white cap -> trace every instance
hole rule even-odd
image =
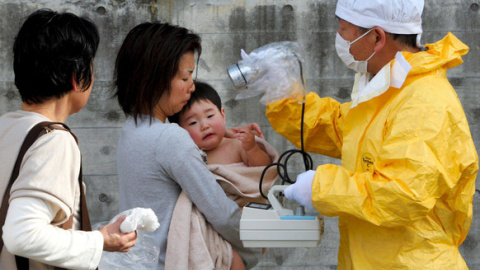
[[[371,28],[375,26],[379,26],[389,33],[396,34],[417,34],[417,45],[422,33],[422,21],[421,17],[424,6],[424,0],[338,0],[335,14],[340,18],[363,28]]]

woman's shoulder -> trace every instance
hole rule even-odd
[[[2,127],[5,127],[6,125],[13,126],[18,126],[24,129],[28,128],[33,125],[40,122],[45,121],[51,121],[51,120],[44,116],[38,113],[21,110],[18,110],[14,111],[8,112],[0,116],[0,122],[2,123]]]
[[[128,117],[125,122],[123,128],[122,132],[139,138],[148,139],[147,137],[172,137],[172,134],[182,138],[188,136],[188,132],[176,124],[164,123],[157,119],[152,120],[145,118],[146,119],[140,118],[136,122],[132,117]]]
[[[22,138],[26,136],[34,126],[42,122],[52,122],[51,120],[44,116],[40,114],[26,111],[18,110],[19,111],[10,112],[5,114],[0,117],[0,123],[2,127],[1,134],[3,134],[1,137],[9,138],[10,137],[15,139]],[[59,145],[59,147],[65,144],[76,144],[74,137],[67,131],[63,127],[60,129],[55,129],[54,131],[44,135],[37,139],[34,144],[38,144],[37,141],[45,143],[48,142]]]
[[[156,145],[157,145],[156,150],[157,156],[166,163],[172,162],[178,162],[180,159],[182,163],[183,162],[190,157],[200,158],[201,154],[200,155],[201,151],[194,142],[187,131],[176,124],[165,124],[164,131],[162,132],[162,136],[159,136]],[[169,155],[165,155],[166,152]]]
[[[196,146],[187,131],[176,124],[167,123],[162,125],[162,130],[158,133],[159,135],[157,139],[157,145],[162,149],[175,148],[175,151],[181,151],[182,149],[186,149],[195,148]]]
[[[179,126],[175,123],[166,123],[165,125],[164,123],[165,129],[164,131],[165,135],[166,135],[174,141],[176,140],[181,141],[188,139],[188,140],[193,142],[188,132],[184,129]]]
[[[51,132],[45,134],[38,138],[36,142],[32,145],[32,149],[51,149],[52,151],[56,149],[63,149],[66,151],[71,151],[75,153],[79,154],[80,152],[78,145],[73,135],[68,131],[61,129],[56,129]]]

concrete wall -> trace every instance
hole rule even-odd
[[[83,156],[85,181],[88,186],[88,202],[93,222],[105,221],[117,213],[118,195],[115,154],[119,131],[125,119],[115,100],[110,99],[113,66],[117,50],[127,32],[138,23],[154,20],[163,20],[192,29],[202,37],[204,50],[198,68],[198,78],[208,81],[219,90],[225,106],[229,127],[255,122],[260,124],[268,140],[281,152],[294,147],[273,131],[264,115],[264,108],[256,98],[237,101],[233,99],[235,94],[225,71],[227,67],[240,59],[240,48],[247,52],[271,42],[297,39],[306,52],[306,77],[308,90],[317,92],[322,96],[329,96],[343,102],[348,101],[353,80],[353,73],[347,69],[335,54],[334,43],[337,23],[334,16],[335,0],[304,0],[300,1],[270,0],[118,0],[90,0],[78,1],[40,0],[36,1],[14,0],[0,0],[0,114],[20,108],[21,103],[13,82],[12,59],[12,45],[14,37],[24,17],[39,8],[49,8],[61,11],[68,11],[90,18],[98,25],[102,38],[97,58],[94,89],[87,105],[81,112],[69,118],[67,122],[80,139],[80,146]],[[429,43],[439,40],[450,30],[470,47],[470,52],[464,59],[465,63],[449,72],[449,77],[461,100],[468,118],[477,150],[480,146],[480,85],[480,0],[426,0],[423,41]],[[326,218],[325,235],[318,248],[270,249],[255,269],[336,269],[339,237],[336,218]],[[469,234],[460,250],[471,269],[480,269],[480,246],[476,246],[480,238],[480,190],[474,200],[474,220]],[[315,165],[340,162],[321,156],[313,155]],[[299,160],[293,160],[290,167],[295,171],[302,171]]]

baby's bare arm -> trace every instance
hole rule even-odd
[[[248,164],[246,165],[250,167],[259,166],[266,166],[272,163],[272,161],[269,155],[265,152],[257,145],[249,151],[245,151],[246,157],[246,162],[243,163]]]

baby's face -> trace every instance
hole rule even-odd
[[[214,104],[207,100],[201,100],[192,104],[191,107],[182,114],[179,119],[179,125],[188,131],[197,146],[204,151],[208,151],[213,149],[221,143],[224,137],[226,129],[226,122],[223,108],[221,112]]]

